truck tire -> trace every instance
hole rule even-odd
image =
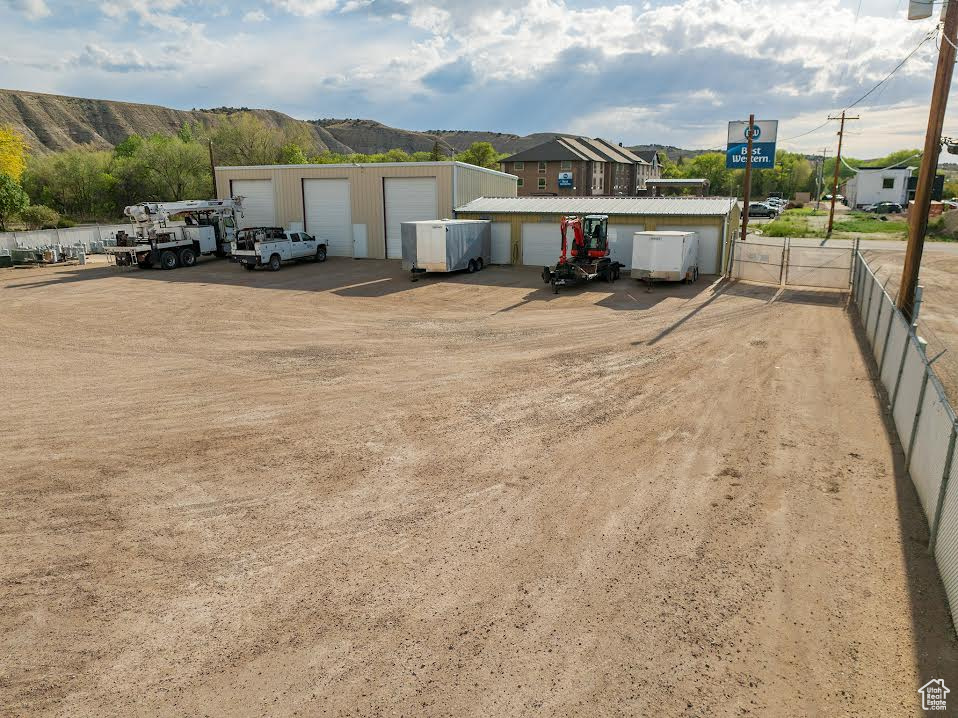
[[[273,254],[270,258],[268,264],[270,271],[279,271],[282,265],[282,262],[279,254]]]
[[[474,273],[476,270],[476,262],[473,260],[469,260],[468,264],[467,265],[467,272],[470,273]]]
[[[179,262],[176,254],[170,250],[164,250],[160,256],[160,267],[165,270],[174,269],[178,266]]]
[[[197,259],[195,251],[191,248],[186,247],[180,250],[178,259],[181,267],[193,267],[196,263]]]
[[[322,263],[326,261],[327,255],[327,251],[325,246],[320,246],[317,250],[314,261]]]
[[[482,258],[481,257],[476,259],[476,265],[477,271],[481,271],[484,267],[484,262]]]

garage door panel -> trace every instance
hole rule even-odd
[[[542,266],[548,266],[555,265],[558,260],[561,250],[561,236],[559,223],[528,223],[522,225],[522,261],[523,265]]]
[[[345,179],[303,179],[303,190],[306,232],[327,243],[328,255],[353,257],[353,246],[350,195],[350,182]]]
[[[414,178],[384,178],[384,196],[386,227],[386,258],[401,259],[401,226],[403,222],[434,220],[438,218],[438,191],[436,177],[418,177]]]
[[[699,271],[703,274],[718,274],[720,261],[719,254],[721,248],[720,235],[720,228],[716,226],[694,225],[673,225],[657,225],[655,229],[666,231],[676,231],[697,232],[699,249],[698,255]]]
[[[239,227],[277,226],[272,180],[231,180],[231,196],[243,196],[243,214],[238,223]]]
[[[505,222],[498,222],[491,225],[492,246],[491,253],[491,262],[494,264],[511,264],[511,223]]]
[[[609,224],[608,231],[610,250],[610,256],[614,261],[618,261],[626,267],[631,269],[632,259],[633,236],[635,232],[645,231],[644,224],[627,225]]]

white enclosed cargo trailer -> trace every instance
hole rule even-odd
[[[486,220],[443,220],[403,222],[401,226],[402,258],[402,268],[412,272],[413,277],[426,272],[478,271],[491,263],[491,222]]]
[[[644,231],[634,233],[631,276],[637,279],[651,281],[657,280],[694,282],[698,276],[698,240],[696,232],[670,231]]]

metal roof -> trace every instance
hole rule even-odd
[[[729,213],[736,204],[736,199],[728,197],[532,197],[481,197],[457,208],[457,212],[497,214],[511,213],[528,214],[588,214],[695,216],[723,216]]]
[[[681,186],[694,186],[698,185],[709,184],[709,180],[705,178],[663,178],[651,179],[652,178],[646,180],[646,185]]]

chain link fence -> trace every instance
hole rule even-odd
[[[117,224],[115,225],[84,225],[68,228],[11,232],[0,233],[0,249],[13,250],[19,248],[26,248],[31,249],[48,247],[57,245],[72,246],[80,245],[88,252],[104,245],[115,244],[115,238],[117,231],[124,230],[130,233],[131,229],[130,224]]]
[[[779,285],[839,289],[847,290],[852,278],[852,261],[855,250],[850,246],[826,246],[803,243],[801,239],[795,242],[788,238],[763,238],[759,241],[737,241],[733,243],[730,276],[735,279]]]
[[[949,601],[953,620],[958,620],[958,486],[953,479],[958,467],[956,456],[956,417],[934,368],[935,356],[929,359],[926,342],[897,309],[893,300],[860,252],[855,251],[852,273],[852,298],[877,365],[879,378],[887,394],[894,425],[905,454],[905,462],[929,526],[929,549],[935,557]]]

